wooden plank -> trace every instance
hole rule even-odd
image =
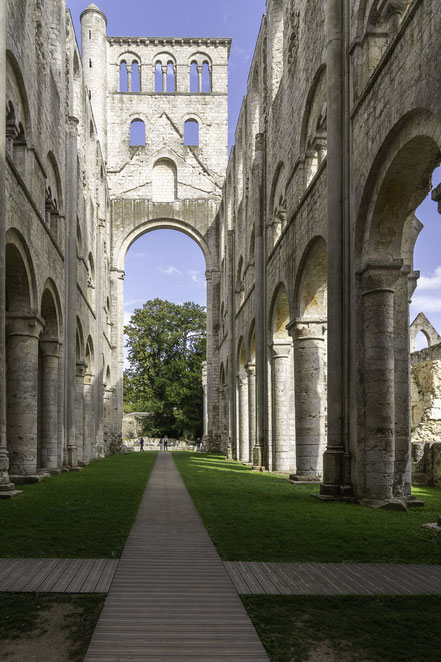
[[[59,563],[53,570],[51,574],[40,584],[39,588],[39,592],[52,592],[53,587],[58,581],[67,571],[70,566],[74,560],[72,559],[59,559]]]
[[[22,559],[19,563],[15,565],[8,574],[2,581],[0,584],[0,591],[8,591],[11,585],[12,585],[22,576],[26,573],[33,563],[33,559]]]
[[[20,592],[47,563],[46,559],[30,559],[28,564],[22,570],[22,571],[12,584],[9,585],[8,590],[11,592]]]
[[[224,564],[231,579],[236,589],[239,594],[250,594],[251,592],[240,570],[235,562],[228,562]]]
[[[105,593],[109,591],[111,586],[112,581],[116,570],[118,566],[118,561],[107,559],[101,575],[97,583],[96,587],[95,592],[100,593]]]
[[[78,572],[85,560],[79,559],[72,559],[68,567],[53,586],[50,592],[57,593],[64,593],[74,577]]]
[[[6,580],[17,565],[23,562],[25,559],[20,559],[4,559],[5,562],[0,572],[0,586],[5,578]]]
[[[24,592],[38,592],[41,585],[48,577],[52,575],[54,571],[59,564],[61,559],[47,559],[44,565],[41,566],[41,567],[31,580],[21,589]]]
[[[107,559],[96,559],[93,564],[91,571],[88,576],[83,585],[80,592],[83,593],[94,593],[99,580],[106,565]]]
[[[279,594],[279,591],[277,587],[271,580],[265,572],[262,567],[262,563],[252,562],[247,564],[251,569],[257,578],[259,582],[262,586],[266,594]]]

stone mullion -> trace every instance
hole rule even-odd
[[[41,469],[46,470],[53,473],[60,469],[59,464],[58,434],[59,430],[59,404],[58,400],[59,384],[59,368],[60,360],[59,356],[60,346],[59,340],[45,339],[40,341],[41,363],[41,406],[42,410],[41,423]]]
[[[84,382],[85,372],[87,364],[83,361],[78,361],[76,364],[75,391],[75,442],[77,453],[78,464],[82,465],[86,463],[84,448]]]
[[[84,397],[83,431],[83,462],[87,463],[94,459],[95,459],[96,437],[95,431],[94,400],[93,376],[89,373],[85,373],[83,389]]]
[[[37,472],[38,424],[38,378],[39,356],[39,337],[44,324],[42,319],[33,315],[19,315],[8,313],[6,327],[7,349],[7,433],[10,462],[10,473],[14,475],[35,476]]]

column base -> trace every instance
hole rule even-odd
[[[22,492],[22,491],[14,489],[14,485],[12,489],[0,489],[0,500],[12,499],[13,498],[23,493]]]
[[[256,465],[252,464],[251,467],[252,471],[257,471],[262,472],[262,473],[267,471],[267,468],[264,466],[260,465]]]
[[[19,475],[9,475],[15,485],[32,484],[39,483],[45,478],[49,477],[49,473],[37,473],[39,474]]]
[[[317,474],[309,473],[306,472],[304,473],[289,474],[289,478],[290,482],[297,483],[320,483],[322,476]]]
[[[375,509],[393,510],[401,512],[407,512],[408,509],[405,500],[392,498],[386,499],[376,499],[362,498],[358,500],[358,501],[361,506],[367,507]]]
[[[405,497],[405,501],[408,508],[421,507],[425,505],[423,501],[412,495],[408,495],[410,496]]]

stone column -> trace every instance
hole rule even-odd
[[[326,346],[326,320],[302,321],[300,320],[289,325],[288,329],[294,341],[295,391],[296,431],[296,446],[297,468],[296,477],[303,480],[314,480],[322,474],[323,466],[323,456],[326,446],[326,368],[325,364]]]
[[[66,214],[65,255],[65,308],[66,312],[65,335],[65,382],[64,386],[65,398],[65,425],[66,441],[65,463],[71,467],[77,465],[77,451],[75,443],[75,392],[76,336],[77,284],[77,199],[78,183],[77,160],[77,142],[78,120],[73,117],[69,118],[66,154]]]
[[[95,458],[96,441],[95,424],[95,404],[94,391],[93,376],[89,370],[86,370],[84,377],[83,385],[84,401],[83,428],[84,432],[83,451],[82,462],[86,464]]]
[[[345,163],[349,157],[348,116],[348,84],[344,68],[345,58],[344,27],[346,4],[339,0],[328,0],[326,6],[327,72],[327,134],[328,138],[327,169],[328,271],[328,430],[327,448],[323,460],[323,482],[320,488],[320,495],[325,498],[341,497],[344,478],[345,451],[348,447],[348,392],[349,311],[347,279],[350,272],[348,261],[350,248],[348,240],[349,222],[347,169]]]
[[[256,368],[255,364],[250,362],[246,366],[248,382],[248,416],[249,420],[248,425],[249,447],[249,461],[253,463],[254,452],[256,441]]]
[[[58,463],[59,427],[58,392],[59,392],[59,364],[60,344],[57,339],[45,338],[40,340],[41,370],[41,407],[42,411],[41,420],[41,468],[52,473],[57,473],[61,468]]]
[[[250,462],[249,451],[249,432],[248,427],[249,423],[248,404],[248,385],[246,376],[237,375],[237,382],[238,404],[238,459],[242,462]]]
[[[289,362],[291,358],[291,343],[284,341],[279,342],[275,341],[272,345],[272,439],[273,454],[272,470],[277,471],[287,471],[291,469],[289,441],[289,417],[288,413],[289,403]]]
[[[267,397],[267,353],[266,330],[266,274],[265,245],[265,196],[263,183],[265,155],[265,134],[256,134],[255,157],[252,174],[257,193],[256,209],[254,211],[255,219],[255,324],[256,346],[256,442],[253,454],[253,464],[256,469],[262,468],[266,461],[267,417],[268,406]]]
[[[132,66],[127,64],[127,76],[128,92],[131,92],[132,88]]]
[[[77,450],[78,465],[83,465],[88,461],[85,459],[84,438],[84,381],[87,364],[83,361],[77,361],[76,366],[75,391],[75,443]]]
[[[206,430],[203,441],[210,446],[213,440],[213,421],[214,417],[213,412],[215,385],[218,379],[218,367],[215,358],[215,337],[213,332],[214,294],[214,271],[206,270],[206,293],[207,297],[206,314],[206,330],[207,334],[206,341],[206,369],[205,385],[206,397],[204,410]]]
[[[39,353],[39,338],[44,325],[43,320],[34,314],[25,315],[12,313],[7,313],[6,333],[7,347],[7,433],[10,463],[10,474],[28,477],[37,475],[38,431],[38,381]]]
[[[203,441],[207,440],[208,434],[208,410],[207,387],[207,364],[208,363],[204,362],[202,368],[202,375],[203,397]]]
[[[19,494],[9,477],[9,456],[7,447],[6,426],[6,357],[5,334],[5,253],[6,217],[5,163],[6,153],[5,135],[6,131],[6,119],[5,102],[0,106],[0,498],[9,498]],[[0,97],[5,100],[6,72],[6,0],[0,0]]]
[[[363,289],[365,363],[364,369],[365,379],[365,497],[373,499],[385,500],[393,498],[395,451],[395,348],[394,325],[394,289],[400,274],[402,260],[396,260],[394,264],[382,265],[371,264],[364,268],[362,285]]]
[[[168,67],[167,66],[163,66],[161,67],[162,71],[162,87],[163,87],[162,91],[164,94],[167,90],[167,71]]]
[[[227,238],[228,290],[228,345],[229,359],[228,390],[229,402],[228,406],[229,420],[229,451],[234,459],[238,459],[236,420],[236,345],[235,339],[236,335],[235,324],[235,299],[234,295],[235,289],[234,284],[235,276],[234,272],[235,256],[235,234],[234,230],[228,230]]]
[[[202,91],[202,77],[203,67],[199,65],[197,66],[198,80],[198,92],[201,93]]]
[[[105,274],[104,244],[105,228],[105,219],[100,217],[101,206],[98,204],[97,249],[97,260],[96,271],[97,275],[96,286],[96,298],[97,302],[96,311],[96,322],[97,336],[95,358],[95,366],[90,371],[97,376],[93,391],[94,397],[96,415],[94,420],[95,428],[93,437],[94,443],[91,449],[91,459],[95,459],[96,455],[96,447],[103,449],[103,434],[104,387],[103,362],[104,327],[105,323],[103,309],[105,298],[105,290],[104,286]],[[103,213],[105,213],[105,203],[104,208]]]

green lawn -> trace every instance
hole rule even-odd
[[[155,451],[111,456],[102,461],[93,462],[78,472],[71,472],[45,479],[39,484],[20,486],[24,493],[9,501],[0,501],[0,557],[55,557],[106,558],[119,557],[124,546],[138,509],[139,504],[156,457]]]
[[[441,628],[441,596],[385,597],[363,596],[352,597],[268,596],[241,596],[246,608],[269,655],[271,662],[305,662],[309,660],[343,660],[347,662],[426,662],[440,660],[439,635]],[[325,648],[331,653],[333,657],[322,657]]]
[[[426,503],[425,507],[412,509],[408,512],[380,511],[340,502],[324,503],[310,496],[318,491],[318,486],[294,485],[281,476],[254,472],[237,462],[226,460],[223,456],[181,452],[173,456],[188,489],[223,560],[306,562],[378,562],[441,563],[441,533],[420,528],[422,523],[436,521],[437,514],[441,512],[441,490],[436,488],[418,488],[413,491]]]

